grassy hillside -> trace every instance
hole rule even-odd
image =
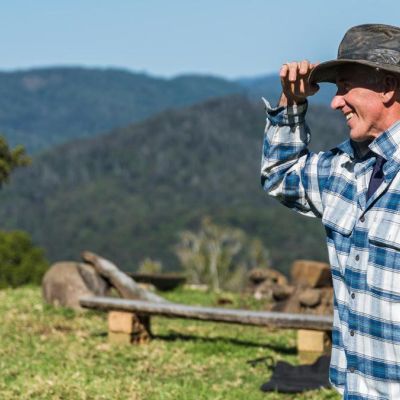
[[[123,70],[112,69],[68,68],[48,68],[0,73],[0,130],[7,138],[11,144],[23,144],[31,152],[36,152],[78,137],[88,137],[141,120],[169,108],[187,106],[213,97],[242,92],[243,88],[238,84],[217,77],[196,75],[181,76],[171,79],[156,78],[142,73],[135,73]]]
[[[295,350],[295,335],[293,331],[273,331],[260,328],[160,318],[152,318],[152,328],[155,338],[150,344],[141,346],[118,346],[108,344],[106,334],[106,315],[101,313],[79,313],[42,304],[39,288],[27,287],[18,289],[0,291],[0,338],[0,391],[2,400],[110,400],[198,400],[241,400],[245,398],[258,399],[334,400],[341,398],[332,390],[321,390],[295,396],[261,392],[258,387],[270,378],[271,373],[262,362],[253,368],[246,362],[261,357],[271,356],[276,360],[285,360],[294,364],[298,362]],[[179,291],[169,295],[170,300],[207,305],[216,305],[217,298],[208,294],[201,294],[188,291]],[[249,306],[245,298],[236,297],[234,306]]]
[[[51,260],[76,259],[82,250],[90,249],[112,259],[126,270],[134,270],[140,260],[147,256],[162,260],[168,269],[178,269],[173,250],[179,230],[196,227],[202,216],[211,215],[216,222],[243,228],[250,236],[259,236],[270,250],[274,266],[285,271],[295,258],[326,259],[326,253],[322,229],[318,221],[296,215],[265,196],[260,187],[259,168],[265,116],[262,106],[239,96],[209,101],[187,109],[165,112],[142,123],[115,130],[108,135],[89,140],[82,140],[64,145],[35,158],[32,166],[15,174],[10,185],[0,192],[0,216],[3,228],[28,230],[32,235],[36,243],[44,247]],[[343,139],[345,131],[339,115],[334,114],[323,106],[310,111],[309,122],[314,131],[314,147],[327,149]]]

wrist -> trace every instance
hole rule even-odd
[[[278,105],[280,107],[296,106],[297,105],[305,104],[307,101],[306,97],[296,97],[292,96],[288,97],[283,91],[279,100]]]

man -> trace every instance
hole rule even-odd
[[[346,399],[400,399],[400,28],[383,25],[368,24],[354,27],[347,31],[339,47],[338,59],[317,65],[305,61],[283,64],[280,73],[283,93],[277,108],[271,108],[267,101],[267,117],[261,173],[263,188],[287,206],[303,214],[320,218],[325,227],[335,295],[332,339],[333,343],[330,373],[330,380]],[[310,135],[305,119],[307,97],[317,92],[319,81],[336,83],[338,90],[331,103],[332,108],[343,113],[349,128],[349,139],[332,150],[315,154],[307,151]]]

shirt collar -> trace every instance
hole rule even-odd
[[[352,159],[356,159],[354,158],[360,159],[370,152],[369,146],[370,142],[355,142],[350,139],[347,139],[336,147],[338,149],[349,156]]]
[[[400,121],[399,120],[370,143],[369,147],[371,151],[381,156],[388,161],[393,160],[395,163],[400,164]]]

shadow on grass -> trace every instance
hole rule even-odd
[[[254,347],[267,349],[287,355],[294,355],[298,353],[296,347],[290,347],[282,345],[274,344],[270,344],[238,339],[234,338],[229,338],[221,336],[209,337],[195,335],[183,334],[176,332],[171,332],[168,334],[152,334],[151,336],[152,340],[159,340],[167,342],[184,341],[188,342],[209,343],[217,342],[239,346],[250,347]],[[106,338],[109,334],[105,331],[100,331],[96,332],[92,332],[90,336],[95,337],[102,337]]]
[[[174,333],[165,334],[156,334],[151,337],[156,340],[161,340],[169,342],[180,341],[190,341],[206,343],[219,342],[240,346],[251,347],[260,347],[271,350],[288,355],[292,355],[297,354],[297,349],[294,347],[289,347],[285,346],[262,343],[243,340],[232,338],[228,338],[220,336],[210,338],[202,336]]]
[[[106,331],[102,331],[100,332],[93,332],[89,335],[92,337],[106,337],[107,339],[108,335],[108,332]]]

